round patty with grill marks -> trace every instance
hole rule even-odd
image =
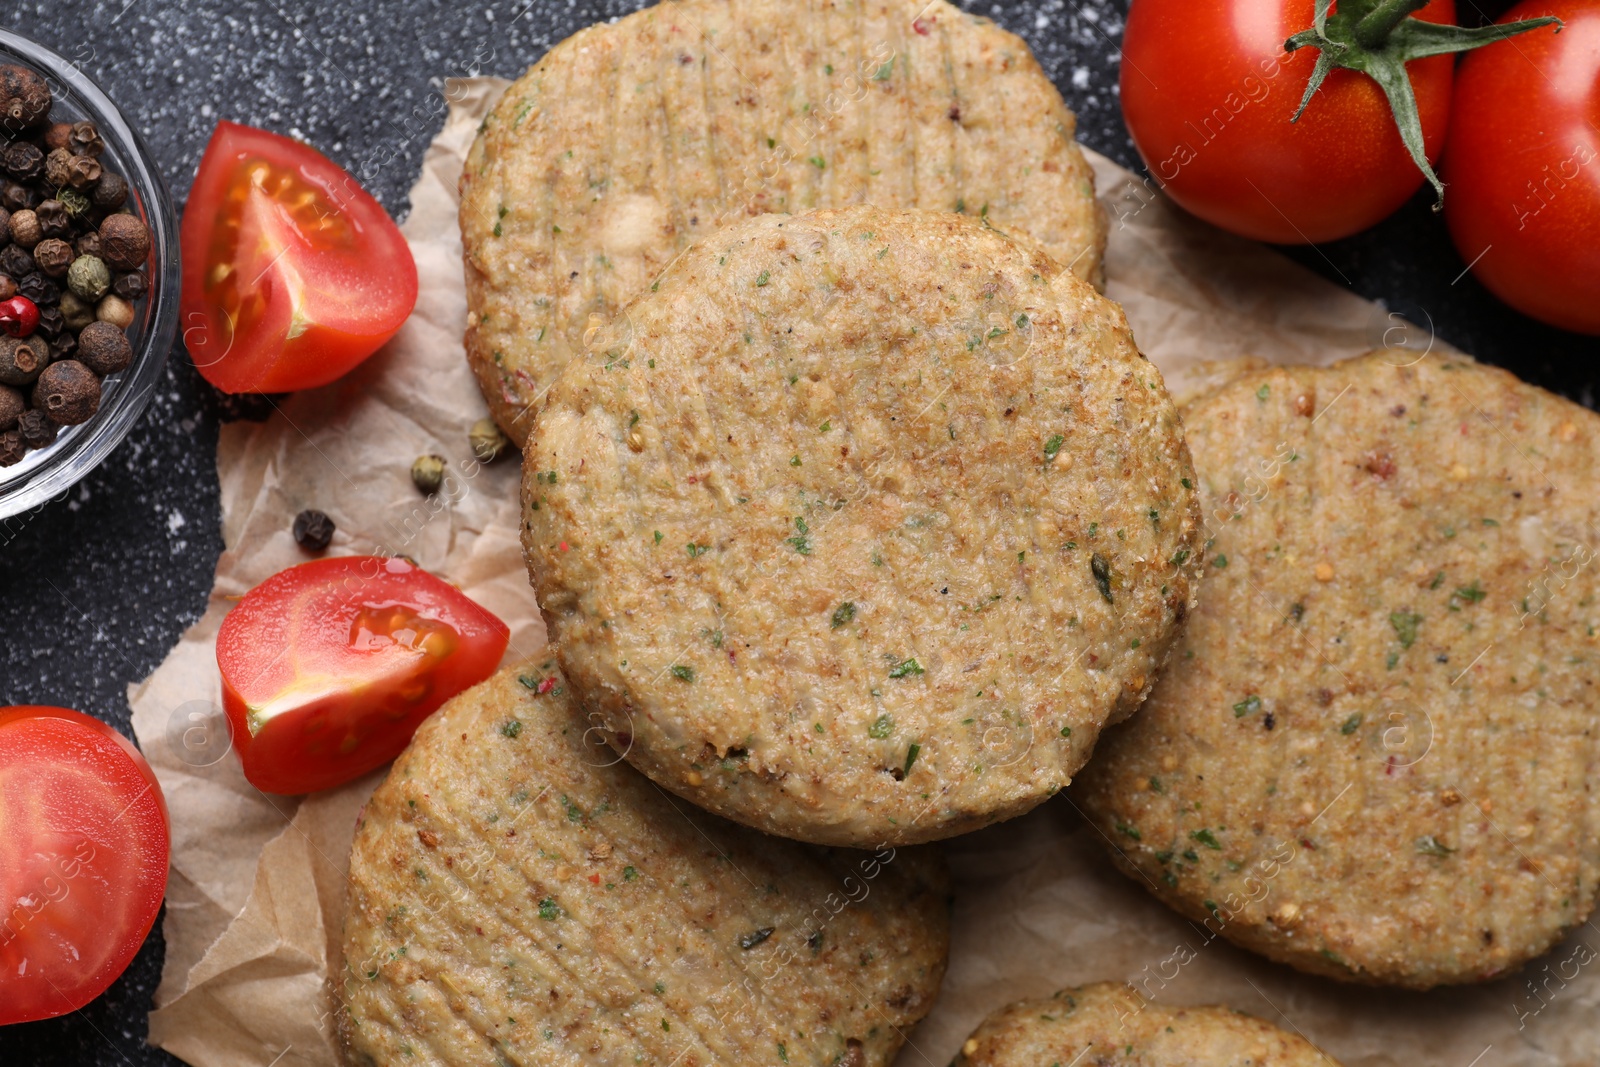
[[[469,308],[466,349],[492,412],[517,443],[524,441],[537,403],[574,353],[583,353],[593,320],[606,321],[687,246],[729,222],[764,212],[794,213],[859,203],[968,213],[1006,229],[1025,228],[1060,262],[1099,285],[1106,229],[1089,166],[1074,140],[1075,118],[1021,39],[942,0],[674,0],[581,32],[555,47],[511,87],[484,125],[462,173],[460,210]]]
[[[674,800],[625,765],[600,741],[552,662],[508,670],[451,701],[424,724],[363,811],[352,850],[344,945],[341,1030],[350,1064],[473,1067],[496,1063],[679,1064],[886,1065],[937,994],[948,950],[948,891],[940,858],[923,850],[860,852],[804,847],[737,827]]]
[[[1159,372],[1137,352],[1120,309],[1028,243],[960,214],[855,208],[799,216],[763,215],[724,230],[688,250],[556,384],[525,453],[524,541],[530,573],[567,672],[629,760],[658,782],[701,806],[763,830],[824,844],[870,846],[937,839],[1022,813],[1066,785],[1087,758],[1104,723],[1125,717],[1144,697],[1188,608],[1198,565],[1198,515],[1187,448]]]
[[[1329,366],[1253,369],[1184,409],[1212,547],[1199,602],[1168,670],[1139,714],[1109,734],[1074,790],[1127,871],[1178,910],[1240,944],[1305,970],[1358,982],[1423,988],[1495,978],[1547,950],[1591,913],[1600,879],[1600,802],[1595,791],[1600,573],[1593,564],[1599,508],[1600,417],[1473,360],[1394,350]]]
[[[969,1037],[951,1067],[1181,1067],[1340,1067],[1334,1060],[1302,1038],[1260,1020],[1224,1007],[1173,1008],[1147,1001],[1132,988],[1118,983],[1101,983],[1060,991],[1050,998],[1018,1002],[991,1014]]]

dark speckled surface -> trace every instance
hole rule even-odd
[[[632,0],[502,0],[464,4],[432,0],[347,3],[259,0],[59,0],[22,4],[0,3],[0,24],[76,58],[119,104],[147,140],[180,203],[214,121],[221,116],[306,138],[357,175],[398,216],[428,140],[442,122],[441,78],[466,73],[518,74],[556,41],[590,21],[632,11]],[[229,410],[198,378],[180,351],[150,412],[124,445],[63,502],[0,524],[0,608],[8,630],[0,652],[0,702],[75,705],[127,730],[126,684],[144,677],[201,611],[221,542],[213,455],[219,421]],[[1425,324],[1456,345],[1592,407],[1600,343],[1538,326],[1494,303],[1463,270],[1440,223],[1420,197],[1373,232],[1323,248],[1290,251],[1307,266]],[[1079,117],[1084,142],[1130,166],[1138,163],[1121,121],[1116,96],[1117,52],[1127,0],[1047,0],[1012,4],[969,3],[1027,38]],[[144,1045],[145,1018],[159,974],[163,944],[156,934],[124,977],[88,1009],[64,1019],[0,1029],[0,1066],[140,1067],[179,1062]],[[1484,4],[1491,16],[1506,5]]]

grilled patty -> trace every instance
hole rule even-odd
[[[539,401],[569,359],[584,351],[593,320],[607,320],[690,243],[751,214],[862,204],[968,213],[1006,229],[1024,228],[1081,276],[1099,284],[1106,223],[1094,199],[1092,173],[1074,140],[1075,119],[1022,40],[941,0],[736,0],[676,0],[583,31],[558,45],[513,85],[485,123],[462,174],[461,219],[469,308],[466,350],[496,419],[520,445]]]

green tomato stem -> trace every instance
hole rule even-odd
[[[1369,49],[1375,49],[1383,47],[1399,23],[1427,5],[1432,0],[1383,0],[1357,22],[1352,33],[1356,44]]]

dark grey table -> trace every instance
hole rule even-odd
[[[145,137],[181,205],[214,121],[226,118],[304,137],[352,172],[398,217],[407,212],[406,192],[443,114],[442,78],[477,73],[516,76],[559,39],[593,21],[634,11],[638,0],[501,0],[326,3],[321,0],[60,0],[32,5],[13,0],[0,10],[0,24],[81,61]],[[129,732],[126,685],[145,676],[203,609],[221,542],[214,451],[220,420],[254,415],[249,406],[220,397],[201,381],[179,349],[155,404],[126,443],[65,502],[0,524],[0,616],[10,627],[0,652],[0,704],[45,703],[79,707]],[[1500,306],[1472,280],[1421,193],[1405,210],[1370,233],[1318,249],[1289,250],[1301,263],[1418,322],[1432,321],[1442,338],[1592,408],[1600,372],[1600,343],[1540,326]],[[1128,0],[1031,0],[1025,3],[967,3],[1027,38],[1079,117],[1082,141],[1128,166],[1140,166],[1121,120],[1116,90],[1118,47]],[[63,1019],[0,1029],[0,1067],[171,1065],[179,1061],[145,1045],[146,1019],[164,951],[158,927],[128,972],[96,1003]],[[1493,17],[1508,5],[1462,0],[1463,19]]]

